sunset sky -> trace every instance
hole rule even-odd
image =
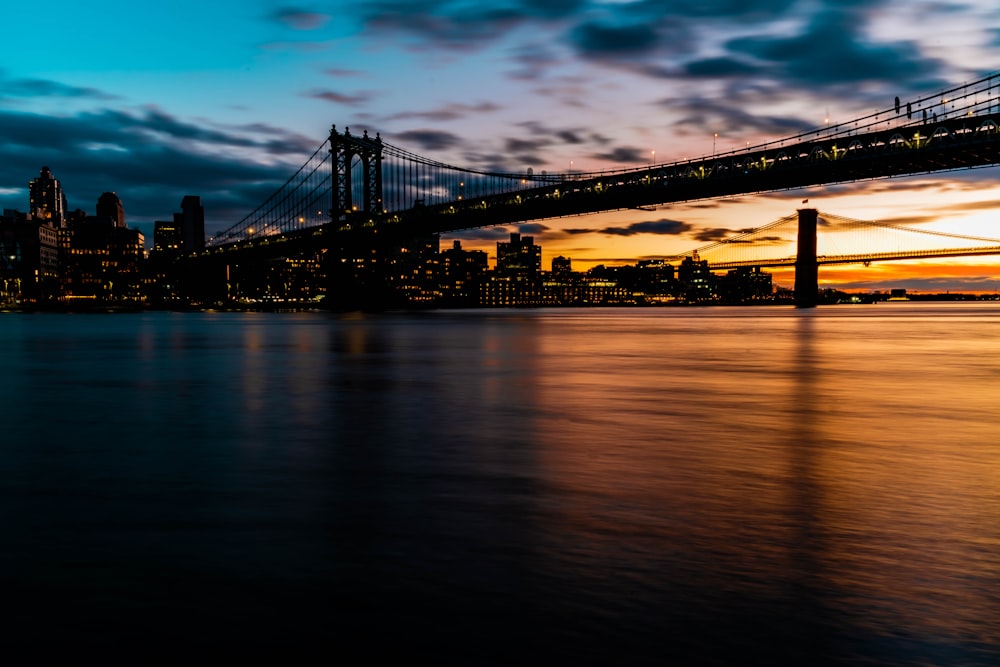
[[[3,11],[4,45],[0,68],[0,206],[26,211],[28,182],[46,164],[63,184],[70,207],[92,212],[102,191],[116,191],[123,201],[129,226],[141,228],[151,242],[153,220],[170,218],[186,193],[203,197],[209,233],[229,227],[264,200],[321,144],[332,124],[380,132],[387,142],[453,165],[558,171],[610,169],[680,159],[760,143],[890,107],[894,99],[928,95],[1000,70],[1000,7],[995,0],[705,0],[674,2],[647,0],[376,0],[371,2],[238,0],[178,0],[168,3],[51,0],[43,5],[10,2]],[[570,256],[576,269],[680,253],[740,229],[760,226],[794,212],[804,198],[822,211],[857,219],[897,221],[1000,239],[1000,167],[598,215],[537,222],[523,227],[542,245],[545,269],[554,255]],[[899,287],[921,290],[1000,290],[1000,256],[918,264],[902,263],[820,270],[821,283],[868,289]],[[495,252],[495,243],[516,227],[463,232],[463,246]],[[594,229],[590,234],[560,232],[565,227]]]

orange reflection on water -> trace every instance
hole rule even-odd
[[[888,636],[940,635],[957,642],[998,641],[1000,604],[994,588],[1000,572],[1000,428],[993,417],[1000,390],[1000,310],[986,306],[905,311],[903,305],[885,313],[865,307],[802,311],[773,309],[642,312],[597,322],[592,316],[552,313],[550,326],[538,327],[541,340],[536,373],[540,475],[555,490],[543,509],[541,534],[548,536],[547,554],[560,566],[590,572],[597,587],[613,580],[634,580],[636,587],[661,585],[664,568],[682,570],[694,585],[776,598],[795,590],[822,591],[813,602],[837,624],[860,625],[868,632]]]

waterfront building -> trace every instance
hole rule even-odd
[[[534,280],[538,278],[541,272],[541,247],[534,244],[532,236],[521,237],[520,233],[511,233],[509,242],[497,242],[497,261],[496,270],[499,275],[505,277],[528,279]]]
[[[439,246],[440,242],[438,234],[430,234],[406,241],[387,252],[383,269],[386,271],[386,280],[389,291],[389,305],[407,306],[412,305],[424,306],[434,304],[441,299],[440,283]]]
[[[0,220],[0,305],[9,306],[44,302],[57,297],[59,289],[59,269],[58,256],[59,242],[58,231],[49,217],[39,218],[6,208]]]
[[[29,182],[29,214],[34,219],[48,222],[58,228],[65,225],[65,217],[68,210],[65,195],[58,179],[54,178],[48,166],[42,166],[39,176]]]
[[[543,302],[542,295],[541,266],[542,258],[541,247],[534,244],[533,237],[529,236],[521,237],[520,233],[511,233],[509,241],[497,243],[497,261],[495,273],[487,282],[481,293],[485,305],[539,305]]]
[[[678,269],[678,276],[680,296],[687,302],[699,302],[713,300],[716,296],[716,277],[709,269],[707,260],[701,260],[696,252],[691,256],[684,259]]]
[[[487,274],[488,264],[487,252],[479,250],[466,250],[461,247],[461,241],[454,239],[452,247],[440,252],[441,277],[440,282],[443,306],[473,306],[478,304],[481,286]]]
[[[729,271],[725,277],[719,280],[718,287],[719,296],[724,302],[732,304],[741,304],[772,300],[773,290],[772,275],[762,271],[760,267],[740,267]]]
[[[90,300],[104,302],[140,302],[143,298],[143,262],[145,254],[143,234],[138,230],[127,228],[124,224],[124,209],[120,199],[113,193],[103,193],[98,202],[98,215],[88,217],[81,212],[73,214],[61,238],[62,261],[61,269],[62,297],[67,300]]]

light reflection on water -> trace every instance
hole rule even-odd
[[[338,655],[430,657],[441,663],[579,662],[626,663],[862,662],[866,664],[995,664],[1000,658],[1000,332],[1000,306],[980,303],[842,306],[805,311],[782,308],[478,311],[342,319],[322,314],[187,314],[8,316],[0,319],[5,439],[0,447],[0,514],[6,527],[0,563],[13,605],[23,611],[11,637],[56,648],[161,644],[181,652],[197,647],[249,654],[331,651]]]

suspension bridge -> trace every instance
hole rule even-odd
[[[357,264],[384,247],[433,234],[537,220],[870,179],[1000,165],[1000,73],[967,84],[909,101],[897,98],[891,107],[845,122],[841,122],[779,140],[694,159],[597,172],[536,173],[529,169],[521,173],[483,170],[447,164],[397,147],[366,131],[359,135],[332,127],[329,136],[279,190],[239,222],[211,238],[201,256],[230,262],[244,256],[284,256],[323,249]],[[716,262],[713,267],[759,266],[812,265],[991,253],[1000,242],[973,250],[944,248],[819,252],[814,259],[798,257],[815,245],[816,233],[807,229],[795,255],[769,258],[768,253],[781,245],[772,239],[788,221],[777,222],[725,241],[717,248],[755,248],[756,255]],[[891,226],[838,220],[837,226],[888,234]],[[823,215],[816,224],[824,229],[836,217]],[[702,256],[715,253],[716,247],[699,250]],[[937,235],[941,243],[957,240]]]

